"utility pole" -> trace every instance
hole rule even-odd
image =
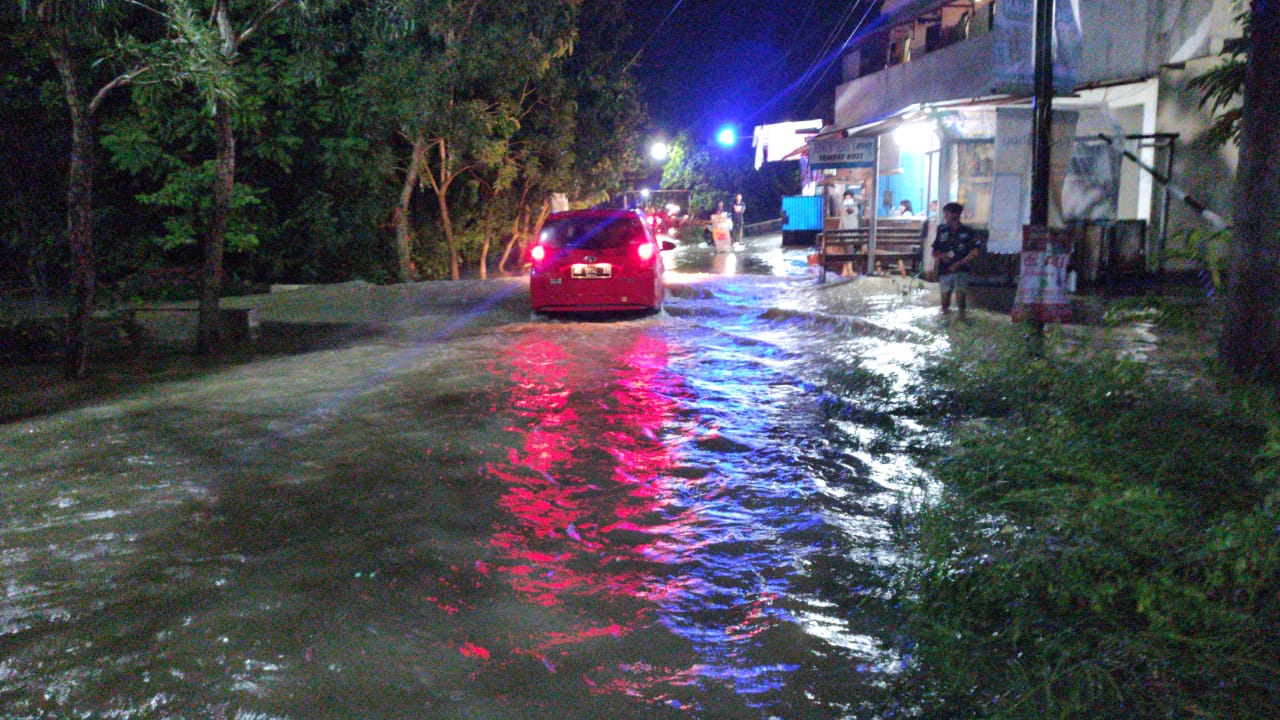
[[[1048,225],[1049,214],[1050,158],[1052,139],[1053,57],[1052,37],[1055,8],[1055,0],[1036,0],[1034,24],[1034,81],[1032,167],[1030,220],[1032,226],[1044,227]]]
[[[1033,87],[1031,199],[1029,225],[1024,231],[1023,252],[1021,256],[1018,295],[1015,299],[1014,317],[1028,319],[1030,326],[1029,340],[1031,353],[1038,356],[1044,353],[1045,328],[1044,277],[1049,271],[1045,264],[1057,251],[1048,225],[1052,138],[1053,56],[1052,38],[1055,7],[1055,0],[1036,0],[1033,29]],[[1027,275],[1031,266],[1036,266],[1037,274]],[[1027,300],[1023,298],[1024,288],[1030,288]]]

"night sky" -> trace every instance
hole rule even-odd
[[[740,135],[749,137],[755,124],[814,118],[813,108],[828,101],[840,75],[839,50],[855,30],[869,25],[868,8],[872,0],[652,0],[629,3],[635,35],[633,45],[641,51],[635,67],[651,115],[660,128],[672,133],[688,128],[698,140],[711,137],[721,125],[734,124]],[[834,58],[832,63],[824,68],[823,61]]]

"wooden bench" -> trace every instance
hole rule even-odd
[[[827,230],[820,233],[818,238],[819,252],[819,267],[822,271],[819,275],[820,282],[825,281],[826,272],[834,263],[836,272],[841,269],[845,263],[850,263],[855,271],[864,272],[866,265],[866,248],[869,237],[869,228]]]
[[[830,269],[839,270],[848,262],[856,272],[871,272],[879,274],[896,270],[903,274],[915,274],[919,272],[922,256],[920,232],[921,220],[882,220],[877,224],[874,248],[871,242],[869,227],[825,231],[819,235],[819,265],[824,271]]]
[[[874,266],[877,274],[897,269],[901,274],[915,274],[919,272],[922,259],[922,246],[919,227],[901,226],[894,225],[887,227],[882,226],[877,228],[876,241],[874,251]]]

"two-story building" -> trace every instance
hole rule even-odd
[[[1077,250],[1076,266],[1084,283],[1112,270],[1155,271],[1179,265],[1168,256],[1188,243],[1188,230],[1209,230],[1193,211],[1168,199],[1167,180],[1227,218],[1236,163],[1236,148],[1208,143],[1203,134],[1212,118],[1188,82],[1217,63],[1224,44],[1239,36],[1240,0],[1057,0],[1055,23],[1055,85],[1050,224],[1075,223],[1087,239]],[[810,192],[828,195],[831,214],[845,188],[856,189],[865,198],[864,221],[874,228],[877,220],[901,213],[903,199],[921,216],[932,206],[955,200],[966,205],[964,221],[989,233],[988,250],[996,256],[1020,251],[1021,226],[1029,220],[1033,18],[1036,0],[883,0],[878,21],[855,36],[842,60],[842,83],[835,89],[831,122],[810,143],[811,149],[833,142],[876,142],[876,161],[871,165],[809,169]]]

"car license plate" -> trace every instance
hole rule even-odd
[[[591,279],[610,278],[612,274],[612,268],[610,263],[598,263],[596,264],[573,264],[571,268],[572,277],[576,279]]]

